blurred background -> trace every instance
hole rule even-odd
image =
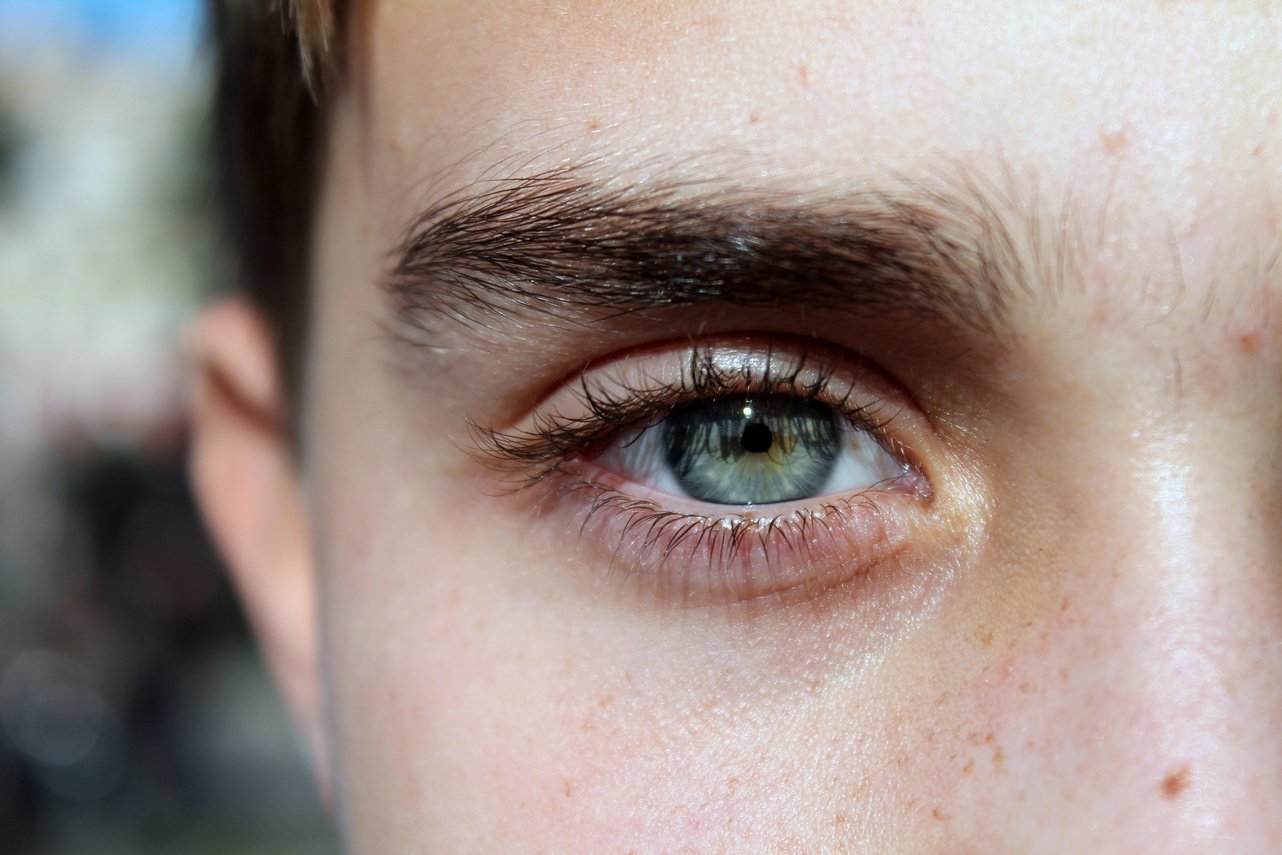
[[[185,327],[199,303],[217,287],[203,144],[208,87],[201,0],[0,0],[0,853],[324,853],[337,851],[289,728],[196,515],[184,477],[183,340]]]

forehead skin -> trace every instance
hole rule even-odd
[[[321,586],[329,700],[345,834],[357,851],[852,851],[1172,849],[1279,840],[1278,812],[1252,813],[1282,792],[1278,634],[1282,629],[1279,512],[1279,226],[1282,59],[1274,7],[1266,3],[1021,3],[660,2],[358,3],[348,82],[338,101],[317,238],[317,302],[307,403],[307,487]],[[557,339],[516,367],[469,338],[439,350],[414,381],[387,366],[379,276],[418,208],[483,177],[534,172],[583,161],[603,180],[642,181],[661,168],[750,185],[842,188],[893,175],[966,175],[997,189],[1034,261],[1067,273],[1031,277],[1015,311],[1019,343],[985,357],[991,380],[939,379],[929,352],[901,372],[974,414],[972,454],[993,512],[984,540],[875,645],[875,618],[773,616],[750,622],[661,614],[605,596],[593,601],[573,591],[557,548],[524,539],[516,510],[488,497],[456,445],[476,408],[542,390],[604,345]],[[645,332],[614,331],[620,344],[645,344]]]

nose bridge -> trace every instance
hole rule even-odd
[[[1282,543],[1278,522],[1279,471],[1274,431],[1255,423],[1226,423],[1209,408],[1189,417],[1169,417],[1138,432],[1117,511],[1127,523],[1117,530],[1127,571],[1118,582],[1109,614],[1129,648],[1122,656],[1144,717],[1146,737],[1170,766],[1163,787],[1172,799],[1196,782],[1198,797],[1182,805],[1186,820],[1218,836],[1235,827],[1249,837],[1274,821],[1256,810],[1275,808],[1282,789]]]
[[[1276,423],[1274,408],[1227,407],[1222,399],[1218,407],[1198,401],[1150,418],[1134,432],[1126,496],[1135,530],[1130,548],[1146,553],[1154,575],[1157,614],[1174,625],[1204,624],[1209,635],[1226,643],[1233,637],[1267,629],[1274,640],[1282,641],[1282,492],[1282,424]],[[1244,389],[1239,398],[1250,398]]]
[[[1132,489],[1127,499],[1132,503],[1134,531],[1131,547],[1148,553],[1163,600],[1179,615],[1211,619],[1223,613],[1235,615],[1233,623],[1244,627],[1251,616],[1282,619],[1277,600],[1282,548],[1277,517],[1279,485],[1273,452],[1253,437],[1236,436],[1230,439],[1203,431],[1186,429],[1153,436],[1142,441],[1132,458]]]

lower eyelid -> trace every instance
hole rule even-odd
[[[567,473],[567,481],[554,490],[552,512],[569,515],[579,532],[577,548],[583,558],[664,601],[688,606],[769,601],[787,602],[810,599],[830,589],[855,582],[900,553],[911,542],[922,499],[911,483],[856,494],[751,510],[729,510],[720,516],[671,508],[666,496],[664,504],[623,492],[607,474],[581,479]]]

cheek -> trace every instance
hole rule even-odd
[[[773,631],[762,631],[760,640],[702,628],[690,619],[624,610],[567,596],[563,585],[538,585],[539,578],[567,573],[553,552],[501,535],[468,504],[420,498],[401,504],[349,471],[346,492],[321,514],[329,690],[337,731],[341,808],[351,845],[359,851],[410,851],[429,839],[439,851],[525,847],[538,840],[552,851],[612,851],[624,841],[641,851],[700,850],[766,840],[786,849],[790,841],[823,848],[856,833],[868,840],[889,826],[907,787],[888,787],[878,769],[894,774],[899,741],[888,737],[882,717],[891,706],[871,687],[856,688],[858,669],[792,650],[782,652]]]

